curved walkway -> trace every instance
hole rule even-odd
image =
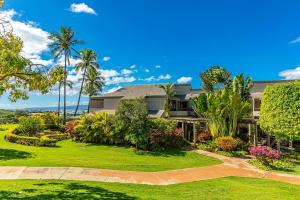
[[[73,180],[95,181],[108,182],[132,183],[139,184],[166,185],[180,183],[203,180],[231,176],[262,178],[285,182],[300,185],[300,176],[291,175],[265,171],[257,169],[248,164],[246,159],[235,158],[231,158],[200,150],[196,150],[196,152],[220,159],[225,163],[217,165],[204,167],[155,172],[139,172],[115,170],[95,169],[71,167],[16,167],[14,166],[0,167],[0,179],[50,179]]]

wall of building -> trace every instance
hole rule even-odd
[[[117,107],[121,99],[122,98],[105,98],[104,101],[104,110],[115,110]]]
[[[165,98],[163,97],[147,97],[146,99],[147,105],[147,109],[150,110],[163,110]]]

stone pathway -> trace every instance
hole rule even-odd
[[[225,163],[222,164],[204,167],[183,169],[157,172],[139,172],[115,170],[97,169],[70,167],[18,167],[6,166],[0,167],[0,179],[50,179],[73,180],[95,181],[106,182],[111,182],[132,183],[139,184],[162,185],[166,185],[180,183],[203,180],[231,176],[259,178],[269,179],[284,182],[300,185],[300,176],[277,173],[260,170],[248,164],[246,159],[235,158],[231,158],[212,153],[199,150],[196,150],[196,152],[220,159]]]

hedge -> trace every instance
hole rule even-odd
[[[267,86],[263,92],[262,99],[259,123],[262,130],[275,136],[289,139],[300,140],[300,82],[292,82],[290,83],[280,84],[276,84],[271,86]]]
[[[50,139],[46,136],[43,136],[39,138],[37,137],[20,136],[12,133],[9,133],[5,135],[5,140],[9,141],[10,142],[24,145],[33,146],[40,146],[51,147],[55,147],[56,145],[56,141],[58,141],[54,139]]]

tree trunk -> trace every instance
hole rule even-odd
[[[64,71],[64,110],[63,123],[65,126],[66,122],[66,87],[67,71],[67,60],[66,51],[64,55],[65,56],[65,60]]]
[[[61,82],[59,82],[59,91],[58,104],[58,116],[60,116],[60,108],[61,94]]]
[[[79,106],[82,92],[83,86],[85,80],[85,76],[87,68],[88,67],[85,67],[83,75],[83,77],[80,90],[77,104],[75,111],[74,116],[76,116]]]
[[[91,95],[89,95],[88,110],[88,114],[90,111],[90,105]]]
[[[281,149],[280,144],[280,140],[281,139],[277,138],[277,150],[280,151]]]

